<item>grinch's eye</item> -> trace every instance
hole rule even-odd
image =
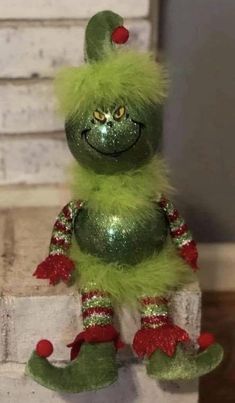
[[[120,120],[125,114],[126,110],[124,106],[120,106],[117,110],[116,108],[116,111],[115,111],[113,116],[115,120]]]
[[[104,115],[102,112],[101,112],[97,110],[93,112],[93,115],[96,120],[102,123],[105,123],[106,119],[105,113]]]

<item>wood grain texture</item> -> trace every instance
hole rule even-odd
[[[110,9],[126,17],[146,17],[149,10],[149,0],[130,0],[126,1],[122,0],[118,1],[112,0],[101,0],[97,1],[91,0],[39,0],[35,1],[29,0],[2,0],[0,3],[0,19],[45,19],[86,18],[90,17],[97,12],[104,9]]]
[[[79,22],[70,26],[28,26],[0,27],[0,43],[1,53],[5,56],[0,58],[0,78],[6,78],[53,77],[58,69],[64,66],[72,65],[77,66],[83,63],[84,55],[83,53],[85,28],[85,23]],[[150,30],[151,32],[150,22],[146,20],[138,20],[136,21],[126,21],[126,25],[130,31],[130,38],[128,46],[142,50],[148,49],[150,42]]]
[[[0,133],[4,134],[8,133],[41,132],[47,132],[59,130],[63,129],[63,121],[55,113],[55,100],[53,94],[52,82],[34,82],[18,84],[8,83],[0,85],[0,91],[1,95],[0,100]]]
[[[56,183],[60,183],[65,181],[66,169],[72,159],[68,150],[67,144],[63,138],[53,138],[42,136],[32,136],[22,136],[22,138],[5,138],[0,141],[0,184],[14,184],[18,183],[25,184]]]

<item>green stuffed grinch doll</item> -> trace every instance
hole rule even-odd
[[[166,75],[163,68],[148,54],[138,53],[120,46],[127,41],[129,34],[120,16],[110,11],[105,11],[97,14],[90,19],[86,29],[85,55],[86,65],[79,67],[68,68],[59,73],[56,82],[56,90],[61,110],[65,117],[65,128],[69,147],[76,160],[74,168],[73,200],[63,208],[54,225],[48,258],[37,267],[34,274],[37,278],[47,279],[54,285],[61,281],[77,283],[81,294],[82,304],[83,329],[69,346],[71,350],[71,363],[62,368],[52,365],[47,359],[54,349],[48,340],[40,340],[27,365],[27,373],[39,383],[51,389],[70,392],[79,392],[98,389],[115,382],[118,376],[116,352],[123,345],[113,324],[114,304],[137,305],[140,311],[141,325],[133,340],[133,349],[137,356],[145,359],[148,375],[159,380],[191,379],[210,372],[221,362],[223,354],[222,346],[214,342],[212,334],[200,335],[198,342],[201,349],[193,352],[187,347],[190,342],[188,333],[173,323],[168,311],[168,298],[170,292],[192,280],[194,275],[189,266],[197,270],[197,251],[195,243],[183,219],[167,196],[170,190],[164,162],[158,153],[162,130],[162,105],[166,96]]]

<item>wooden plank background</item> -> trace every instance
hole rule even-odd
[[[77,0],[38,0],[34,3],[30,0],[10,0],[0,2],[0,46],[1,50],[0,67],[0,185],[26,184],[31,185],[37,184],[60,183],[64,182],[64,171],[72,158],[68,152],[63,131],[63,122],[56,113],[56,103],[54,98],[52,80],[58,69],[66,65],[80,65],[83,61],[84,30],[88,19],[96,12],[103,9],[111,9],[125,17],[125,25],[130,29],[130,37],[129,46],[143,50],[149,49],[151,40],[151,24],[148,18],[149,14],[149,0],[142,0],[137,2],[133,0],[116,2],[112,0],[87,1]]]

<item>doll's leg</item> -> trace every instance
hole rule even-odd
[[[47,360],[48,354],[44,354],[43,349],[37,348],[33,353],[27,365],[27,373],[39,383],[53,390],[72,392],[79,392],[98,389],[107,386],[112,383],[117,379],[118,373],[116,358],[116,349],[121,346],[118,333],[113,326],[112,322],[113,318],[113,309],[109,295],[94,288],[82,291],[82,313],[84,330],[78,334],[74,341],[68,345],[71,349],[71,356],[72,362],[65,367],[60,368],[53,365]]]
[[[165,380],[184,379],[190,379],[198,377],[207,373],[214,369],[221,361],[223,357],[223,349],[218,343],[210,344],[206,350],[198,353],[186,351],[184,347],[189,340],[189,336],[186,331],[173,324],[168,312],[168,302],[166,298],[152,297],[145,297],[140,300],[141,322],[141,329],[136,333],[133,343],[133,348],[139,357],[147,357],[147,373],[152,377]]]
[[[98,290],[95,288],[91,289],[89,286],[89,289],[84,289],[81,294],[83,324],[84,331],[77,336],[73,342],[68,345],[71,349],[71,360],[75,359],[79,353],[81,345],[84,343],[94,343],[113,342],[116,348],[122,347],[122,343],[119,338],[119,334],[115,329],[113,325],[113,314],[114,314],[111,300],[109,294]]]

